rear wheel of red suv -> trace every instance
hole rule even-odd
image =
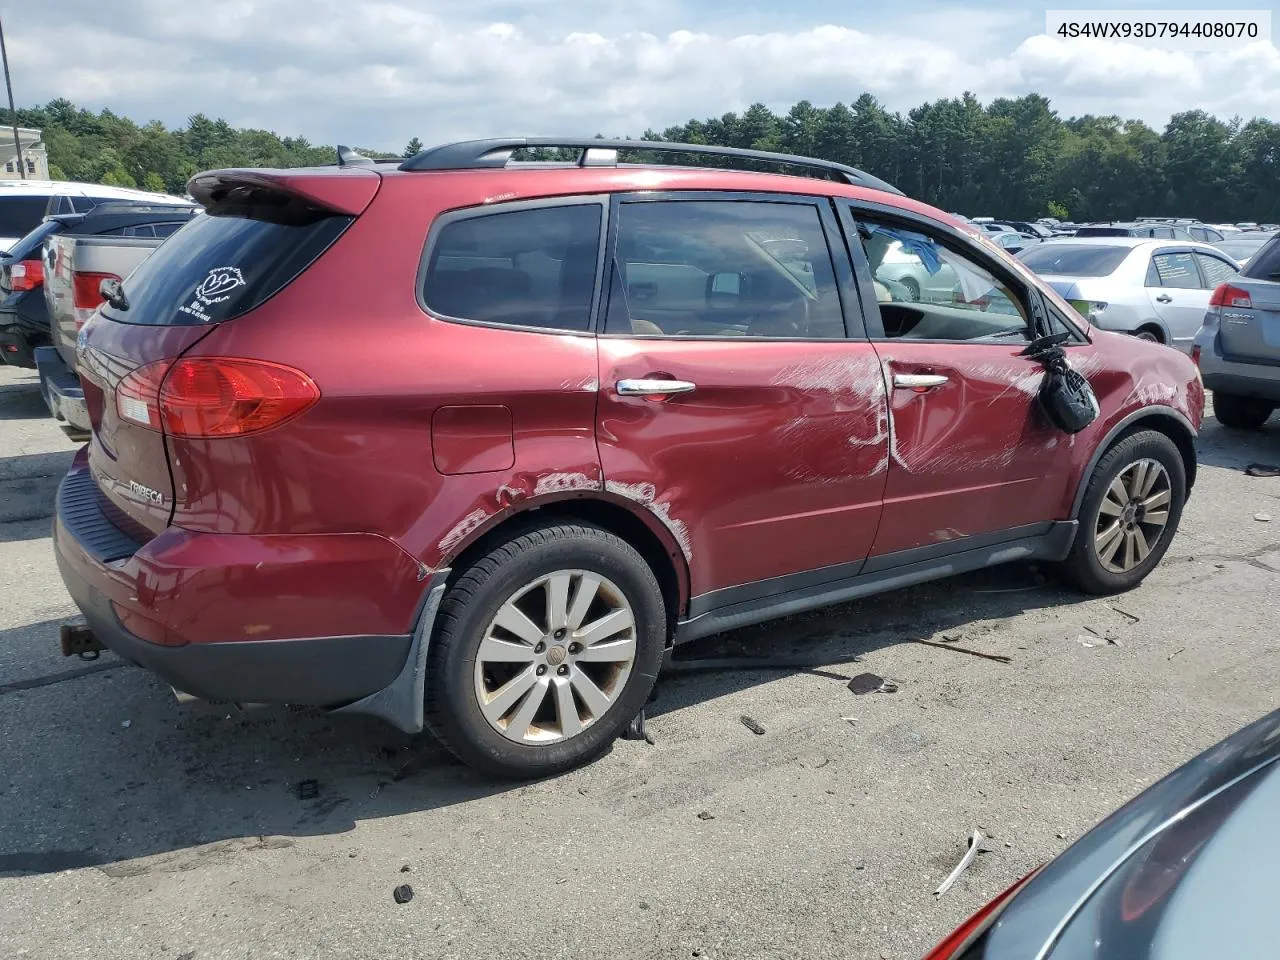
[[[1072,583],[1088,593],[1107,594],[1128,590],[1142,581],[1161,560],[1175,534],[1183,507],[1186,489],[1185,468],[1179,449],[1165,434],[1149,430],[1135,433],[1119,441],[1100,459],[1093,472],[1078,518],[1080,525],[1071,552],[1062,565],[1063,573]]]
[[[654,574],[637,551],[616,535],[589,524],[563,523],[527,531],[488,552],[463,571],[443,600],[428,654],[425,709],[430,728],[459,759],[488,773],[511,778],[535,778],[565,771],[603,754],[645,703],[655,684],[666,640],[666,614],[662,593]]]

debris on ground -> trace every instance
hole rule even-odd
[[[393,892],[393,899],[398,904],[405,904],[409,902],[413,899],[414,893],[413,888],[406,883],[395,888]]]
[[[858,718],[853,716],[844,716],[839,719],[852,725],[857,722]]]
[[[1171,661],[1176,657],[1185,651],[1185,647],[1178,649],[1167,657],[1167,661]]]
[[[120,723],[122,728],[127,729],[131,727],[131,720],[125,720]]]
[[[1121,641],[1109,631],[1105,633],[1100,633],[1091,627],[1086,625],[1082,628],[1094,637],[1108,645],[1112,645],[1118,647],[1122,646]],[[1088,645],[1103,645],[1101,644],[1085,644]],[[1080,638],[1083,643],[1085,638]]]
[[[1260,522],[1272,522],[1272,516],[1267,513],[1261,512],[1254,515],[1254,520]]]
[[[1280,466],[1260,463],[1250,463],[1245,469],[1246,475],[1253,477],[1280,477]]]
[[[896,693],[900,687],[896,681],[886,679],[871,673],[864,673],[853,677],[848,684],[848,689],[856,695],[862,695],[876,692],[891,693]]]
[[[704,810],[697,814],[697,818],[704,821],[707,821],[715,819],[714,815],[709,812]]]
[[[408,864],[404,864],[400,869],[400,873],[408,873],[412,872],[412,867]]]
[[[651,745],[655,744],[654,737],[646,730],[646,714],[643,707],[639,712],[628,724],[622,735],[622,740],[643,741]]]
[[[297,785],[297,791],[299,800],[307,800],[314,799],[318,796],[319,790],[318,780],[311,779],[300,781]]]
[[[1012,658],[1002,655],[981,652],[966,647],[956,646],[953,641],[946,644],[922,639],[915,639],[917,643],[941,649],[959,652],[1005,664],[1012,664]]]
[[[949,890],[964,870],[966,870],[976,857],[985,838],[980,830],[975,829],[968,841],[968,849],[952,871],[934,892],[935,896],[941,896]]]
[[[765,728],[752,718],[743,714],[740,718],[740,722],[752,732],[757,735],[765,735]]]
[[[1128,619],[1132,624],[1136,624],[1140,622],[1141,618],[1135,615],[1125,611],[1117,607],[1113,606],[1110,608],[1115,612]]]
[[[176,960],[194,960],[196,955],[196,951],[192,950],[183,953],[177,956]]]

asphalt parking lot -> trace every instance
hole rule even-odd
[[[702,640],[684,658],[783,655],[812,662],[814,669],[732,670],[679,666],[661,683],[647,723],[655,743],[621,742],[599,763],[559,778],[523,786],[490,782],[456,763],[428,738],[412,739],[376,721],[295,710],[179,706],[162,682],[105,654],[92,665],[58,655],[58,628],[77,614],[55,571],[48,533],[55,488],[75,449],[45,415],[33,373],[0,367],[0,854],[0,944],[6,957],[185,958],[615,957],[620,958],[915,958],[988,898],[1049,857],[1138,790],[1234,729],[1278,706],[1280,647],[1275,638],[1280,550],[1280,480],[1247,477],[1248,462],[1280,463],[1280,422],[1242,438],[1208,420],[1200,442],[1201,475],[1168,558],[1141,589],[1118,598],[1082,600],[1025,566],[987,572]],[[943,898],[933,896],[976,827],[986,833],[986,850]],[[853,695],[846,680],[866,671],[897,681],[899,692]],[[415,896],[399,905],[392,890],[407,882]]]

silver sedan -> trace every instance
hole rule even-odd
[[[1236,276],[1238,264],[1215,246],[1196,242],[1120,237],[1051,239],[1021,252],[1020,260],[1044,279],[1092,323],[1104,329],[1124,332],[1190,352],[1192,342],[1202,323],[1214,288]]]

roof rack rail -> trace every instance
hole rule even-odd
[[[375,166],[374,160],[359,153],[344,145],[337,145],[337,166]]]
[[[739,148],[663,141],[645,141],[579,138],[531,137],[462,141],[428,148],[405,160],[398,168],[404,171],[438,171],[505,167],[515,150],[541,148],[578,150],[577,167],[617,166],[617,151],[635,151],[694,154],[724,157],[798,167],[820,172],[828,179],[901,195],[902,191],[882,180],[856,168],[835,162],[794,155]]]

